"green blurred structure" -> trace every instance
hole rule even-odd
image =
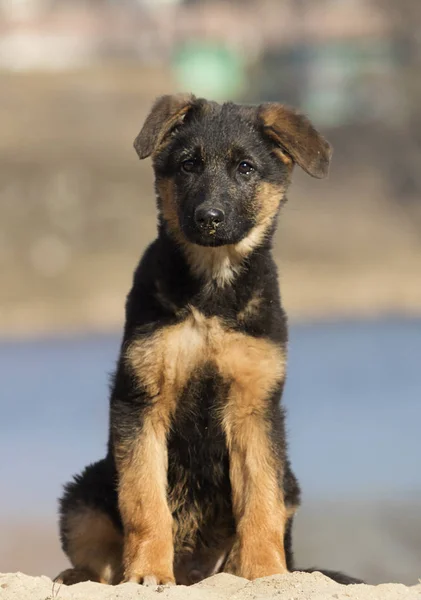
[[[240,55],[217,42],[202,42],[198,40],[193,40],[182,45],[175,53],[173,60],[173,66],[176,78],[180,89],[191,91],[197,95],[220,100],[238,97],[243,91],[245,84],[245,65]]]

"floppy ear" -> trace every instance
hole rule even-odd
[[[175,95],[165,95],[160,97],[156,100],[139,133],[134,142],[134,147],[140,159],[148,158],[159,146],[168,133],[176,126],[181,123],[196,99],[192,94],[177,94]]]
[[[331,146],[317,131],[305,116],[286,106],[276,103],[270,103],[259,106],[258,115],[263,125],[264,133],[277,143],[300,167],[313,177],[322,178],[327,177],[332,151]]]

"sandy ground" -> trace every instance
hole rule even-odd
[[[0,599],[9,600],[94,600],[117,599],[126,600],[159,598],[163,600],[243,600],[275,599],[302,600],[310,598],[314,600],[331,599],[339,600],[343,599],[368,600],[379,598],[383,600],[401,599],[410,600],[421,599],[421,585],[407,587],[401,584],[384,584],[376,586],[362,585],[344,586],[336,583],[319,573],[308,574],[296,573],[286,576],[274,576],[260,579],[253,582],[227,574],[219,574],[191,587],[178,586],[172,587],[145,588],[136,584],[124,584],[115,588],[90,582],[78,584],[70,587],[54,585],[52,581],[46,577],[30,577],[20,573],[0,575]]]

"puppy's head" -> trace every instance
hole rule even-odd
[[[331,147],[314,128],[306,117],[280,104],[265,104],[255,107],[227,103],[221,105],[188,95],[161,96],[156,102],[134,144],[140,159],[152,155],[155,172],[159,208],[163,225],[178,241],[204,246],[242,245],[246,247],[256,247],[274,228],[275,219],[289,183],[294,164],[298,165],[313,177],[322,178],[327,175],[331,154]]]

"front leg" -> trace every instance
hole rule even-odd
[[[175,583],[173,571],[173,559],[174,555],[172,531],[173,521],[167,502],[167,448],[166,439],[169,421],[163,413],[158,401],[153,404],[149,398],[136,398],[136,402],[128,404],[127,399],[122,403],[115,399],[112,406],[111,423],[114,443],[113,448],[118,474],[118,502],[124,529],[124,550],[123,555],[124,581],[133,581],[147,585],[170,584]]]
[[[239,576],[251,579],[277,574],[287,573],[284,542],[287,513],[277,473],[266,426],[261,418],[251,414],[237,424],[237,431],[230,439],[230,478],[232,490],[233,510],[236,522],[237,536],[227,568]]]
[[[225,408],[223,420],[229,455],[233,510],[236,523],[236,539],[225,569],[237,575],[250,579],[288,572],[285,557],[284,541],[288,512],[285,506],[282,481],[283,477],[284,438],[283,419],[278,406],[282,383],[281,358],[271,344],[260,341],[250,348],[245,343],[240,361],[232,364],[231,372],[232,382],[228,403]]]

